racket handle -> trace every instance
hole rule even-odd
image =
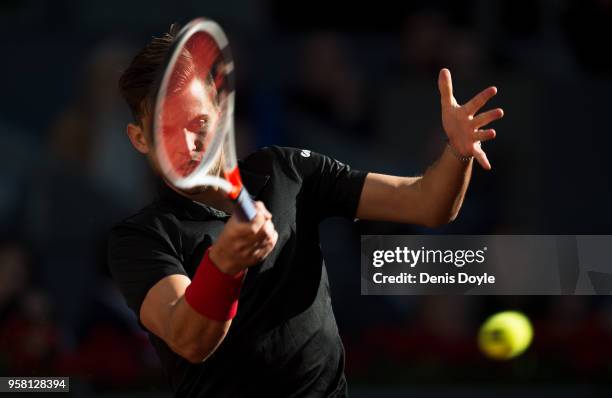
[[[246,221],[251,221],[256,216],[257,212],[253,202],[248,193],[244,186],[235,201],[236,205],[236,213],[241,220]]]

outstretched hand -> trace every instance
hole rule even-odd
[[[503,117],[504,113],[502,109],[498,108],[476,114],[497,92],[496,87],[489,87],[478,94],[465,104],[459,105],[453,94],[451,75],[449,69],[442,69],[439,75],[438,84],[441,97],[442,123],[450,144],[462,156],[473,156],[484,169],[491,170],[491,165],[479,142],[495,139],[496,133],[494,129],[481,129],[490,123]]]

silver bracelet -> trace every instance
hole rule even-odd
[[[472,160],[473,158],[473,156],[464,156],[461,154],[451,145],[449,140],[447,140],[447,145],[454,157],[455,157],[462,162],[466,163]]]

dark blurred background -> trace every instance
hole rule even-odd
[[[610,96],[612,91],[612,0],[557,1],[548,0],[368,2],[230,0],[216,1],[3,1],[0,5],[1,72],[3,93],[0,99],[0,320],[0,376],[70,375],[74,396],[168,396],[166,383],[154,352],[110,278],[105,259],[106,236],[109,226],[146,204],[153,196],[153,181],[144,160],[131,147],[124,131],[130,112],[118,95],[117,80],[136,50],[175,21],[183,23],[202,15],[214,18],[225,27],[232,45],[238,72],[237,137],[241,155],[269,144],[298,146],[328,154],[359,169],[403,175],[421,174],[444,148],[436,80],[440,67],[452,69],[456,98],[461,102],[494,83],[500,92],[488,107],[503,106],[507,116],[494,124],[499,138],[484,145],[494,168],[489,174],[477,168],[462,212],[454,224],[435,230],[392,224],[328,220],[321,226],[322,242],[331,279],[334,307],[347,352],[347,376],[353,397],[444,396],[608,396],[612,371],[612,299],[593,296],[524,297],[360,297],[359,234],[457,233],[462,234],[609,234],[612,228]],[[535,341],[527,353],[511,361],[497,363],[480,355],[476,343],[477,328],[489,314],[504,309],[522,310],[534,321]]]

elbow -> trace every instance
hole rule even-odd
[[[178,346],[174,345],[170,345],[170,348],[177,354],[189,362],[193,364],[199,364],[205,361],[214,351],[206,347],[196,344],[191,344],[189,345]]]
[[[424,226],[431,229],[439,228],[448,223],[448,221],[445,222],[445,221],[437,219],[430,219],[432,220],[427,220],[423,223],[423,227]]]
[[[173,333],[167,341],[168,346],[177,354],[191,363],[195,364],[199,364],[205,361],[217,348],[220,345],[226,334],[226,330],[219,331],[213,330],[199,330],[196,332],[185,333],[184,328],[181,332]]]
[[[459,212],[437,212],[435,213],[431,213],[427,216],[423,222],[423,225],[428,228],[438,228],[448,224],[455,220]]]
[[[203,353],[202,351],[198,350],[189,350],[191,351],[187,351],[183,354],[181,356],[189,362],[193,364],[199,364],[203,362],[207,359],[210,354],[211,353]]]

